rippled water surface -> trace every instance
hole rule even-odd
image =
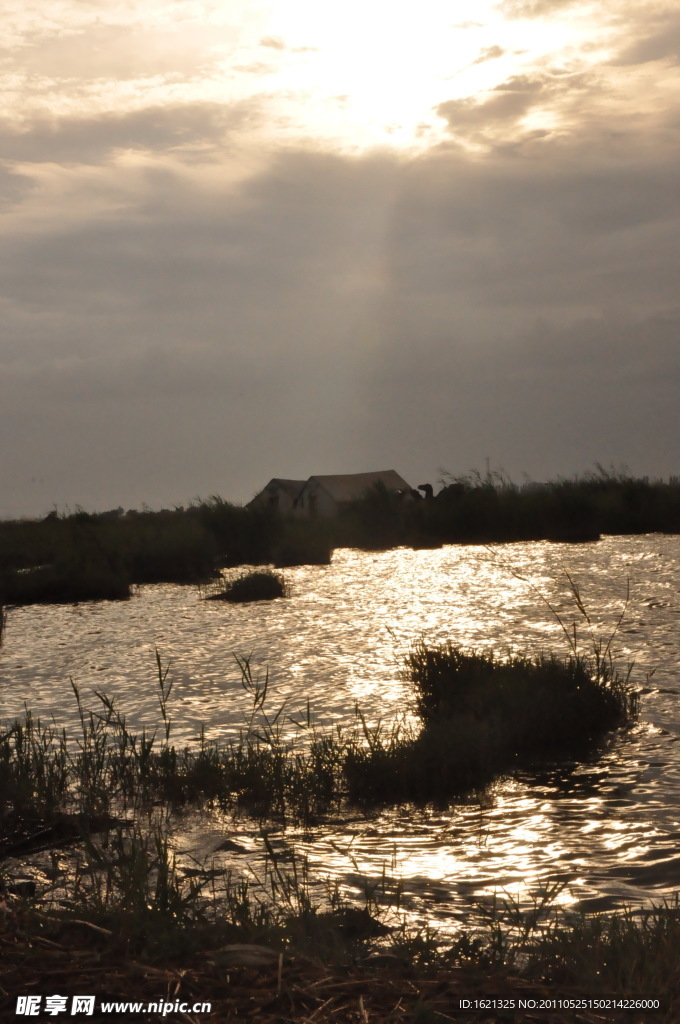
[[[322,872],[339,877],[349,892],[362,876],[379,878],[384,868],[402,880],[404,906],[418,918],[453,924],[475,903],[503,889],[522,898],[549,878],[569,883],[561,898],[599,908],[659,899],[680,887],[680,620],[680,537],[651,536],[608,539],[589,545],[524,544],[378,552],[336,551],[331,565],[286,569],[290,598],[242,606],[202,601],[198,590],[167,585],[142,587],[130,602],[11,609],[0,659],[0,720],[23,714],[24,705],[62,725],[74,722],[73,678],[90,707],[95,689],[114,697],[132,727],[159,724],[156,649],[174,677],[172,708],[174,741],[191,741],[203,726],[209,738],[227,737],[242,726],[250,706],[235,656],[250,657],[255,675],[269,671],[271,709],[286,705],[288,731],[308,700],[317,725],[352,724],[357,702],[369,722],[391,723],[410,714],[410,689],[401,676],[404,654],[418,637],[503,652],[567,651],[559,616],[568,629],[576,618],[584,648],[590,643],[587,624],[579,617],[563,571],[579,584],[595,637],[608,637],[616,626],[630,586],[630,599],[614,645],[620,664],[635,660],[632,679],[642,692],[640,724],[631,734],[615,740],[598,760],[577,766],[556,765],[540,774],[501,781],[490,806],[475,803],[438,812],[401,809],[366,818],[353,817],[303,833],[288,830],[278,838],[284,848],[306,853]],[[208,856],[228,833],[255,855],[262,845],[254,828],[208,816],[188,824],[183,840],[196,856]]]

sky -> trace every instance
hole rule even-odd
[[[52,510],[173,507],[215,494],[246,503],[271,478],[395,469],[413,485],[490,466],[519,483],[587,473],[598,464],[654,477],[680,473],[680,11],[675,3],[620,0],[422,0],[397,4],[382,0],[0,0],[0,518],[43,515]]]

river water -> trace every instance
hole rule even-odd
[[[74,680],[87,707],[97,707],[96,690],[114,698],[132,729],[160,727],[156,650],[174,683],[170,707],[174,742],[193,742],[202,728],[210,739],[227,738],[242,728],[252,706],[236,658],[249,658],[254,676],[269,674],[268,706],[273,713],[283,706],[284,732],[293,737],[308,706],[318,728],[353,725],[357,704],[368,723],[390,725],[413,718],[410,687],[403,677],[403,656],[419,637],[500,653],[568,652],[565,634],[576,623],[578,641],[586,651],[615,632],[614,651],[622,671],[634,660],[631,680],[641,692],[640,723],[587,764],[549,766],[543,773],[500,780],[491,798],[442,810],[402,808],[367,816],[348,815],[307,831],[288,829],[271,838],[281,855],[306,855],[316,874],[334,878],[349,896],[386,874],[400,881],[402,911],[419,922],[452,929],[496,894],[524,902],[549,882],[563,885],[558,902],[597,910],[658,902],[680,888],[680,537],[652,535],[640,537],[609,537],[596,544],[567,545],[538,542],[489,547],[449,546],[434,550],[336,551],[331,565],[286,569],[289,598],[247,605],[206,602],[197,588],[162,585],[141,587],[130,601],[11,609],[0,657],[0,722],[22,715],[26,705],[41,717],[69,727],[75,723]],[[227,835],[249,853],[216,855],[241,871],[258,864],[264,846],[255,823],[208,813],[182,823],[179,847],[197,859],[210,858]],[[578,611],[566,573],[578,587],[591,623]]]

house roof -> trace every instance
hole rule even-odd
[[[268,483],[260,492],[259,491],[247,505],[257,504],[262,497],[267,494],[271,495],[276,492],[283,490],[294,500],[298,495],[306,482],[305,480],[295,480],[279,478],[273,478]]]
[[[365,473],[341,475],[319,475],[310,477],[307,482],[307,486],[315,483],[322,488],[337,502],[343,502],[355,500],[364,496],[366,492],[377,484],[383,484],[388,491],[405,490],[410,490],[410,486],[395,470],[387,470]]]
[[[296,497],[306,482],[305,480],[296,480],[277,478],[273,478],[266,487],[265,490],[272,489],[272,485],[277,485],[277,487],[285,491],[292,497]]]

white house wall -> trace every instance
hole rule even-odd
[[[315,516],[324,517],[335,517],[338,512],[338,506],[335,500],[322,488],[314,481],[309,481],[303,488],[298,498],[294,514],[301,518],[310,518]]]

